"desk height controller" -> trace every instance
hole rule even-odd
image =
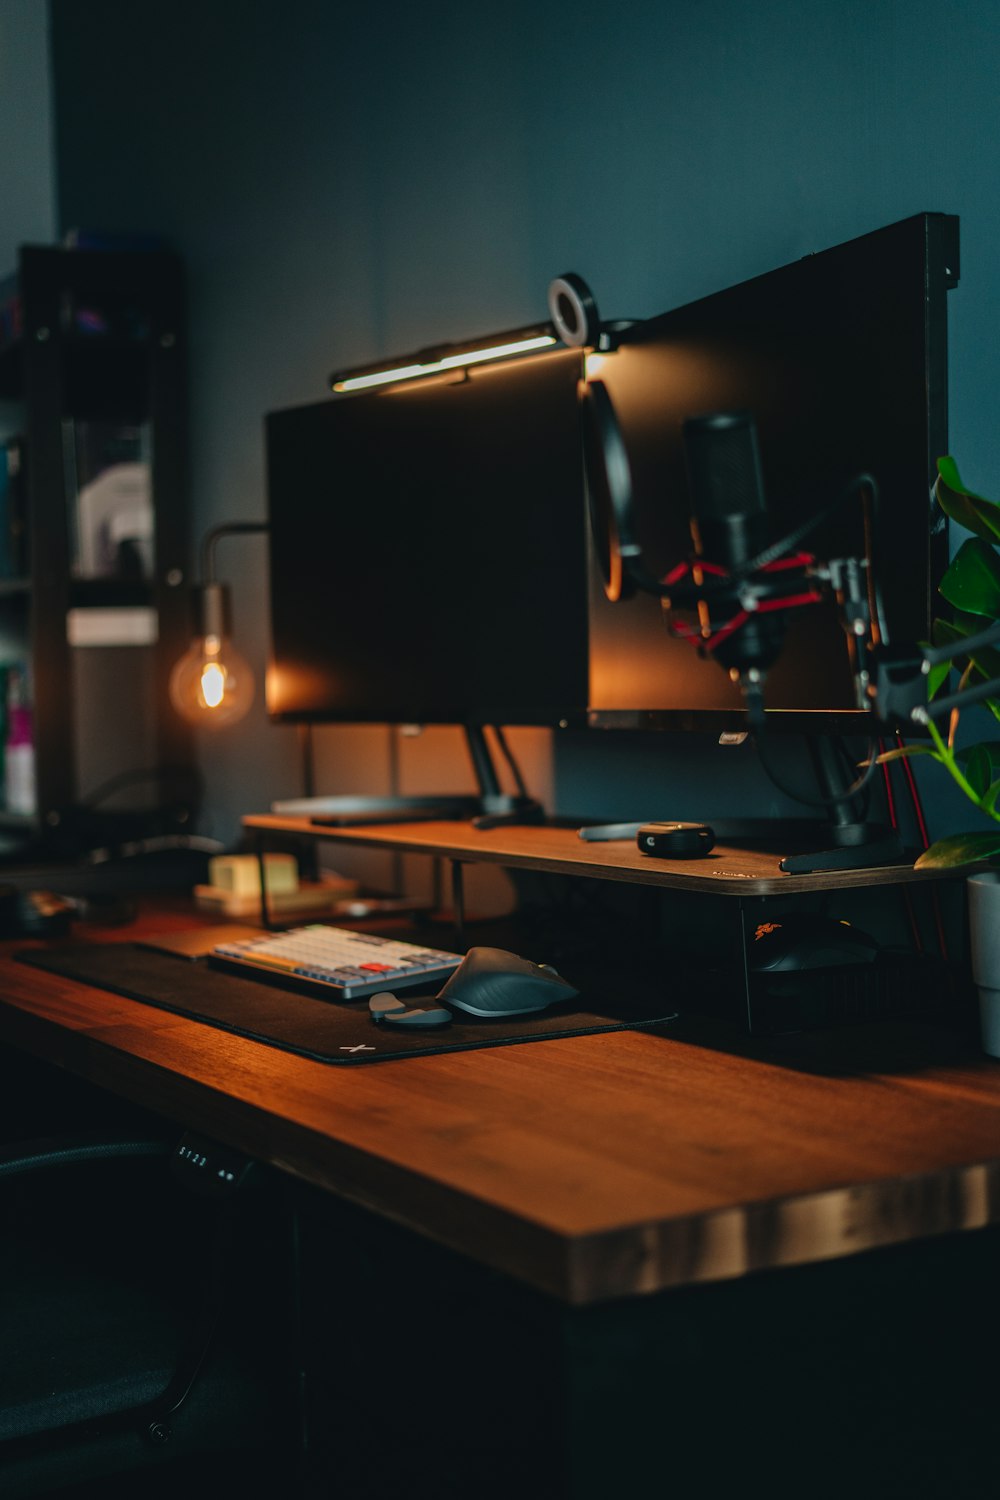
[[[253,1160],[208,1138],[190,1132],[185,1134],[173,1152],[170,1165],[173,1173],[190,1190],[202,1196],[211,1197],[231,1196],[242,1185],[254,1165]]]

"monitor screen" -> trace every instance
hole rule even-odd
[[[587,681],[586,523],[577,388],[583,370],[580,351],[561,351],[271,413],[266,420],[272,644],[267,690],[269,713],[275,720],[557,725],[585,720]]]
[[[933,519],[930,490],[936,458],[947,451],[945,292],[958,281],[958,219],[948,215],[922,214],[636,325],[616,352],[589,361],[589,373],[603,382],[612,400],[631,467],[635,529],[647,571],[659,577],[691,553],[691,507],[682,426],[687,418],[714,412],[747,411],[755,418],[772,541],[786,535],[799,521],[833,502],[858,473],[872,473],[881,491],[875,540],[876,570],[892,642],[926,640],[937,582],[948,560],[944,521]],[[601,727],[721,729],[746,727],[739,690],[722,668],[669,634],[660,601],[647,593],[610,603],[593,556],[590,563],[590,723]],[[866,727],[856,701],[847,640],[831,601],[790,613],[783,649],[768,675],[765,700],[772,726],[845,732]],[[804,543],[820,559],[864,554],[864,511],[856,495]]]

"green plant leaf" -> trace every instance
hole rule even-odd
[[[993,757],[1000,748],[993,742],[982,742],[970,747],[956,758],[964,763],[965,774],[973,789],[980,798],[984,797],[1000,770],[1000,762]]]
[[[960,612],[952,619],[935,619],[933,632],[934,646],[959,645],[965,636],[975,636],[984,626],[980,615],[964,615]],[[972,653],[972,659],[983,676],[1000,676],[1000,649],[995,646],[979,646]]]
[[[928,701],[941,698],[943,688],[959,679],[969,686],[1000,680],[1000,648],[991,645],[968,650],[968,638],[982,633],[984,625],[1000,621],[1000,506],[971,491],[963,482],[953,457],[939,458],[935,493],[942,512],[973,534],[960,545],[938,588],[942,596],[953,608],[952,618],[933,621],[932,638],[935,646],[952,649],[955,653],[950,662],[937,664],[927,672]],[[937,758],[963,792],[987,817],[1000,825],[1000,742],[986,741],[959,749],[951,746],[931,719],[928,726]],[[1000,830],[987,833],[963,834],[940,840],[918,860],[918,866],[930,868],[956,866],[1000,856]],[[1000,723],[1000,688],[996,697],[978,700],[975,709],[984,708]]]
[[[975,616],[959,616],[951,621],[941,618],[935,618],[932,622],[931,639],[934,646],[949,646],[960,644],[965,636],[974,633]],[[932,698],[946,682],[951,671],[962,672],[966,659],[957,654],[950,661],[939,664],[928,673],[928,697]],[[965,620],[969,622],[966,627]]]
[[[960,547],[941,581],[940,592],[951,604],[964,612],[993,619],[1000,617],[1000,562],[994,548],[978,537],[970,537]]]
[[[961,748],[956,751],[956,758],[963,764],[968,763],[972,756],[981,752],[987,756],[993,773],[991,779],[1000,775],[1000,741],[984,741],[974,745]]]
[[[1000,854],[1000,827],[996,831],[953,835],[935,842],[916,860],[914,869],[935,869],[954,868],[971,863],[988,860]]]
[[[935,620],[932,629],[932,639],[935,644],[957,641],[964,637],[981,631],[983,627],[982,617],[956,609],[949,619],[940,618]]]
[[[927,676],[928,700],[933,699],[947,681],[952,667],[951,663],[945,662],[932,667],[929,671]]]
[[[875,758],[875,763],[881,765],[897,760],[923,755],[927,755],[939,761],[941,757],[933,747],[920,743],[916,743],[902,747],[895,747],[880,753]],[[864,761],[861,765],[866,765],[870,762]]]
[[[959,613],[953,621],[935,619],[932,628],[932,639],[935,645],[953,645],[961,642],[964,637],[975,633],[983,628],[982,620],[973,615]],[[975,670],[984,681],[1000,677],[1000,650],[994,647],[982,647],[977,649],[972,658]],[[940,689],[952,669],[961,670],[968,657],[957,656],[953,662],[932,668],[928,676],[928,698],[933,698]],[[984,700],[983,704],[1000,720],[1000,698]]]
[[[938,479],[934,488],[938,502],[945,514],[964,528],[988,541],[1000,540],[1000,506],[970,491],[961,480],[957,465],[952,457],[946,456],[937,460]]]
[[[977,674],[984,680],[990,680],[996,677],[1000,677],[1000,651],[993,647],[978,647],[970,656]]]

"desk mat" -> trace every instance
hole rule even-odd
[[[675,1013],[664,1001],[657,1010],[647,995],[601,1004],[600,1010],[574,1010],[564,1005],[539,1014],[499,1021],[465,1017],[429,1034],[406,1032],[373,1023],[366,1001],[328,1002],[214,969],[205,962],[170,955],[133,943],[69,946],[25,951],[14,956],[21,962],[182,1015],[271,1046],[329,1064],[355,1064],[635,1028],[675,1019]]]

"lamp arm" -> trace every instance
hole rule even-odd
[[[201,580],[203,584],[213,584],[217,581],[215,573],[215,548],[221,538],[228,535],[266,533],[271,529],[268,522],[241,521],[223,523],[208,531],[203,539],[202,550]]]

